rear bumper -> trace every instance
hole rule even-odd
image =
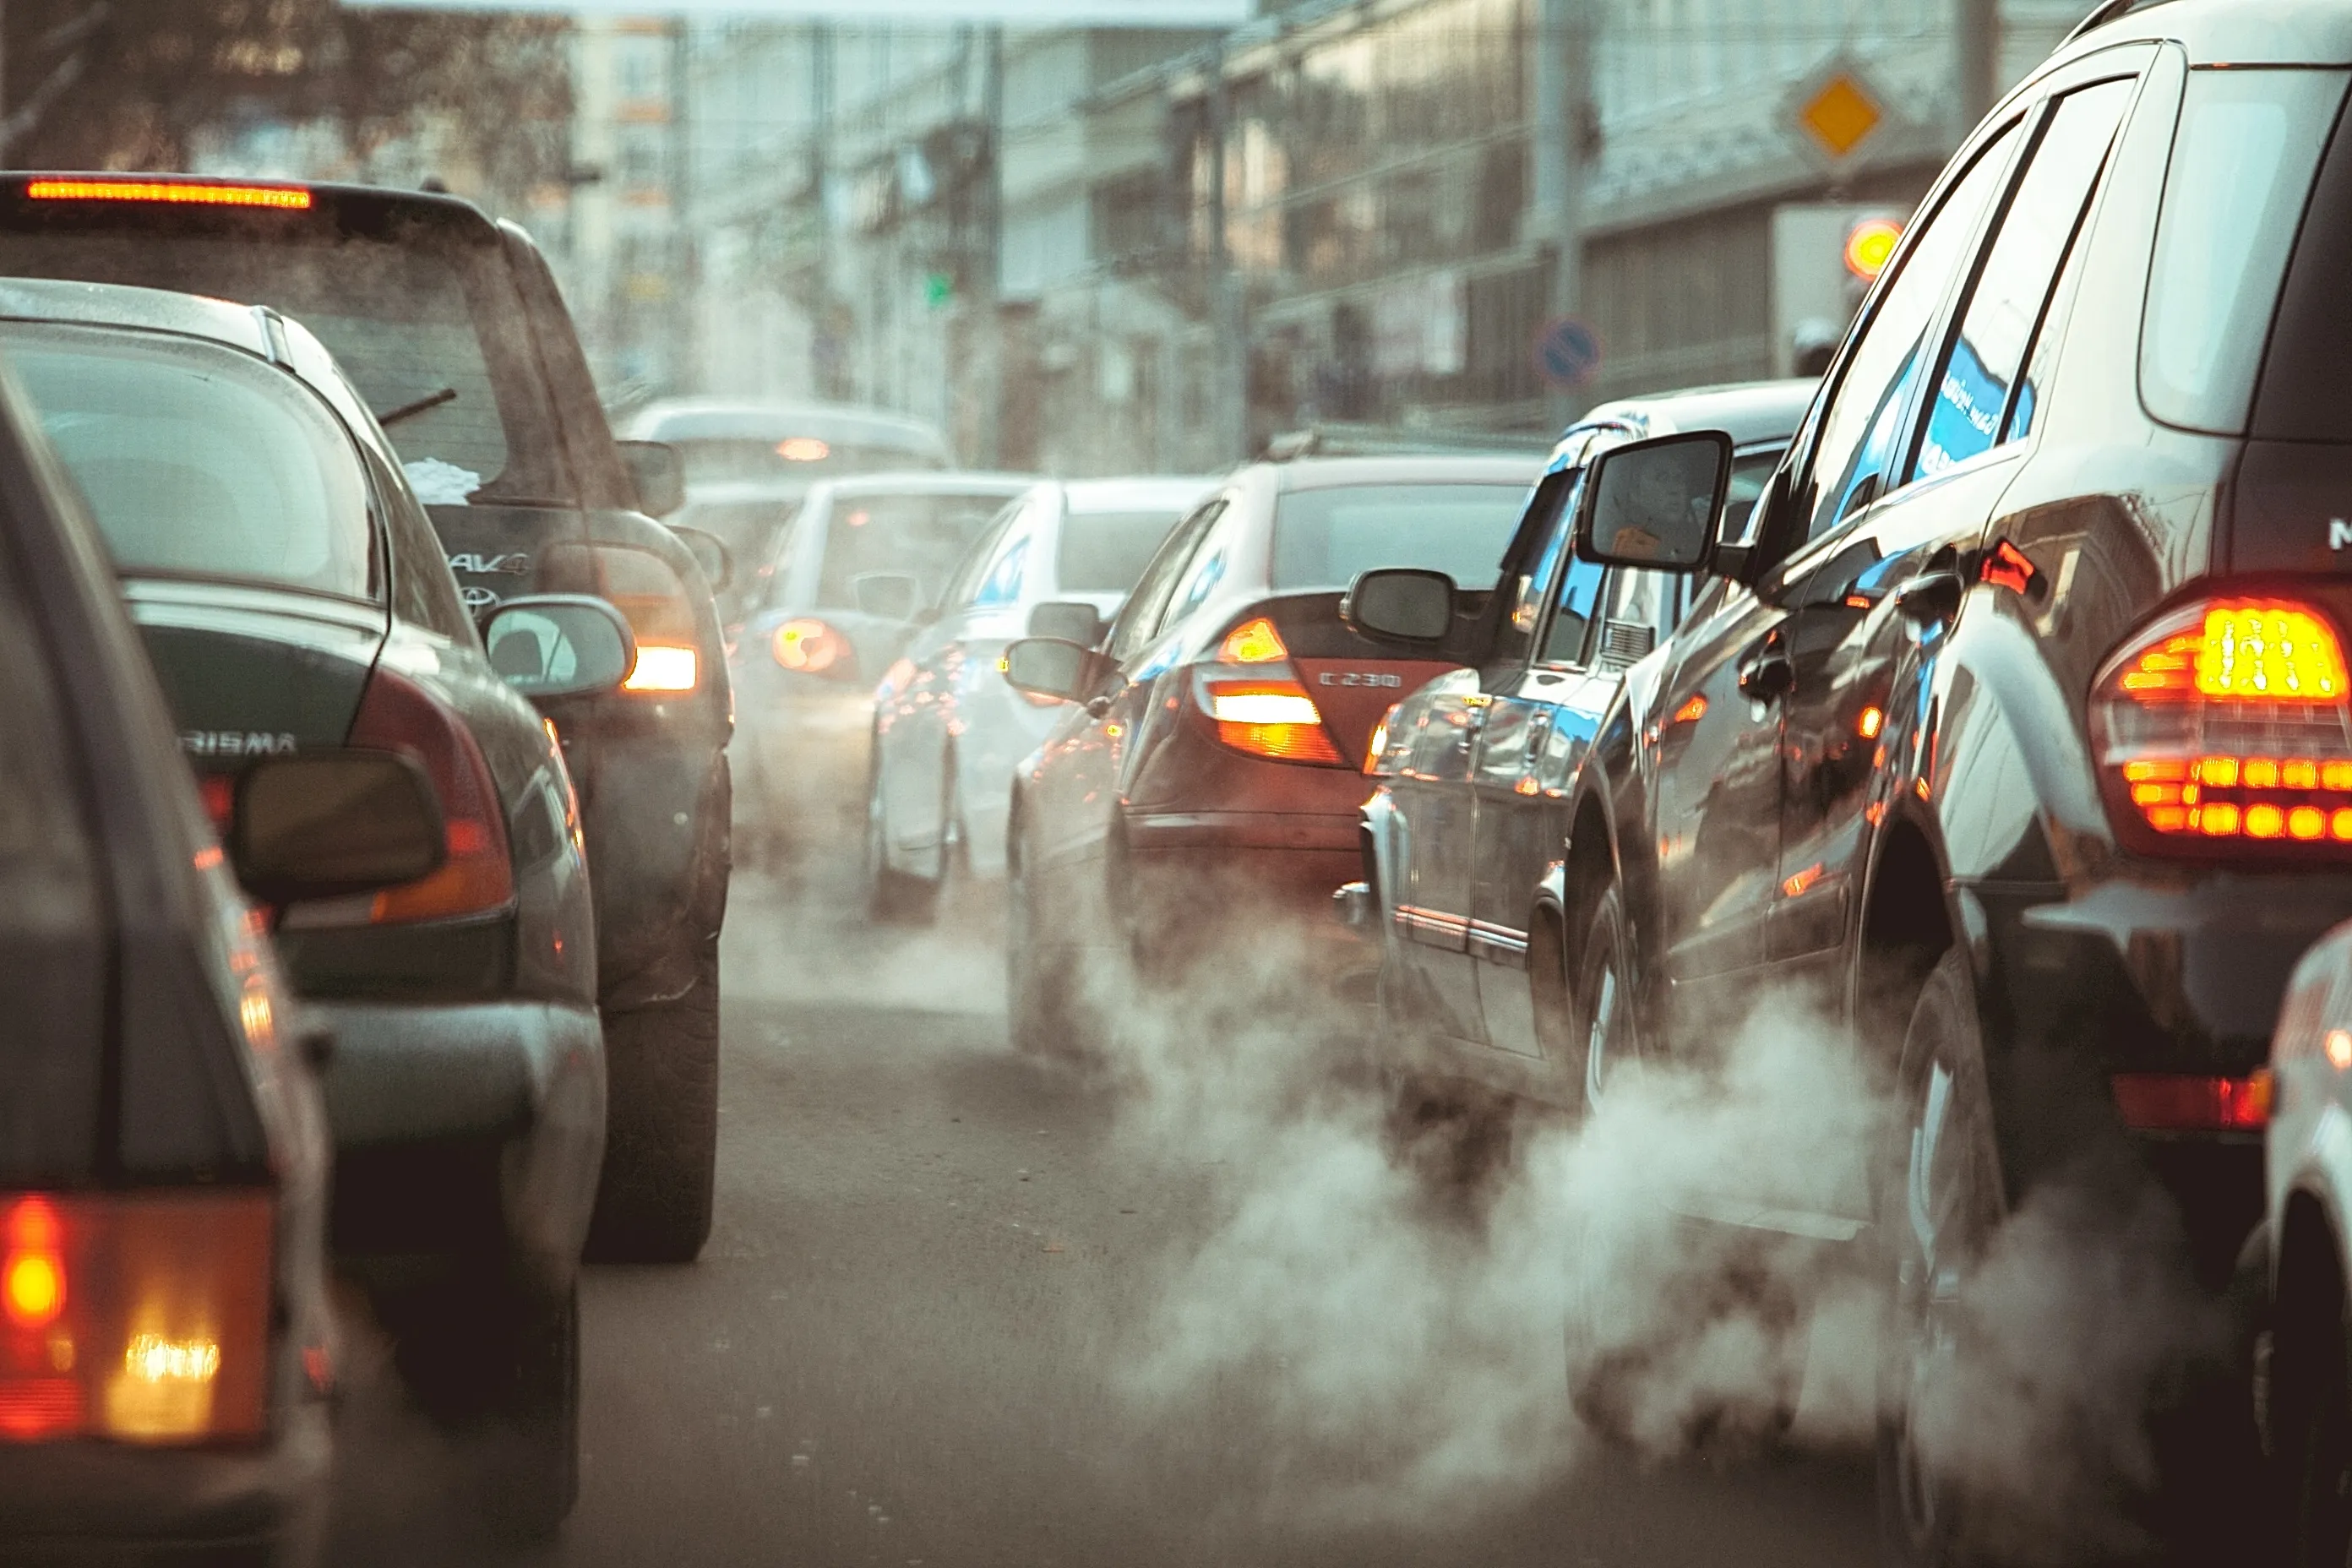
[[[742,714],[737,744],[747,772],[745,796],[746,817],[774,832],[828,840],[843,825],[862,822],[870,767],[874,707],[870,692],[809,677],[772,683],[782,690],[761,689],[759,710]]]
[[[141,1568],[218,1568],[228,1563],[303,1568],[318,1561],[325,1531],[331,1446],[325,1405],[308,1400],[282,1418],[273,1441],[260,1448],[235,1451],[152,1451],[87,1442],[9,1448],[0,1470],[0,1559],[12,1564],[137,1565]]]
[[[600,1173],[605,1126],[606,1074],[601,1023],[593,1009],[559,1004],[518,1001],[429,1006],[349,1004],[320,1005],[335,1036],[335,1051],[324,1076],[325,1099],[336,1142],[332,1243],[339,1255],[499,1255],[520,1258],[560,1281],[575,1269]]]
[[[1363,968],[1372,949],[1330,918],[1335,891],[1361,874],[1354,816],[1233,812],[1208,812],[1131,817],[1127,824],[1128,858],[1139,910],[1154,920],[1173,921],[1197,943],[1248,942],[1273,927],[1286,931],[1304,946],[1307,961],[1327,981]]]
[[[2352,874],[2301,872],[2269,876],[2163,868],[2163,873],[2119,876],[2065,897],[2064,889],[1962,887],[1961,899],[1985,935],[1991,1007],[2012,1021],[2007,1058],[1990,1063],[2005,1163],[2024,1183],[2062,1168],[2119,1129],[2109,1079],[2122,1072],[2245,1078],[2265,1064],[2276,1016],[2294,965],[2312,942],[2352,913]],[[2214,1286],[2225,1282],[2264,1210],[2260,1133],[2132,1133],[2130,1141],[2181,1212],[2200,1277]]]

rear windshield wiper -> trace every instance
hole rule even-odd
[[[379,425],[387,427],[396,423],[424,413],[457,399],[458,393],[454,387],[446,387],[377,416]]]

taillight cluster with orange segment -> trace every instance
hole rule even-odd
[[[2352,846],[2352,688],[2340,639],[2329,618],[2311,605],[2277,599],[2230,598],[2201,601],[2159,617],[2111,661],[2094,688],[2089,718],[2102,785],[2123,838],[2139,848],[2175,853],[2200,847],[2236,854]]]
[[[1290,666],[1287,647],[1271,620],[1260,616],[1238,625],[1222,640],[1214,662],[1194,668],[1194,697],[1197,705],[1213,723],[1219,742],[1235,751],[1267,759],[1326,766],[1348,766],[1323,721],[1322,713]]]
[[[603,595],[627,618],[637,643],[636,661],[622,684],[624,693],[652,697],[676,697],[693,692],[701,682],[696,607],[682,581],[657,555],[624,546],[592,545]]]
[[[268,1426],[275,1203],[266,1190],[145,1194],[21,1194],[0,1195],[0,1442],[24,1443],[91,1436],[145,1444],[179,1444],[259,1438]]]

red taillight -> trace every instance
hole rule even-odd
[[[2259,1131],[2267,1125],[2272,1109],[2273,1079],[2266,1069],[2242,1079],[2179,1074],[2118,1074],[2112,1079],[2113,1094],[2125,1124],[2136,1130],[2161,1131]]]
[[[2230,599],[2199,603],[2160,617],[2112,660],[2094,688],[2089,718],[2101,782],[2120,833],[2138,848],[2175,852],[2193,845],[2241,853],[2267,844],[2352,846],[2352,689],[2340,641],[2330,622],[2314,608],[2284,601]]]
[[[142,1194],[23,1194],[1,1198],[0,1294],[5,1295],[5,1325],[0,1327],[0,1441],[29,1442],[86,1436],[163,1444],[257,1437],[267,1429],[275,1203],[266,1191],[217,1191]]]
[[[405,752],[424,766],[438,798],[446,825],[447,857],[440,868],[420,879],[374,894],[367,916],[372,924],[401,923],[484,913],[505,908],[514,893],[504,819],[495,782],[474,738],[462,723],[419,687],[393,671],[379,667],[371,679],[347,742],[353,747]]]
[[[1286,647],[1271,620],[1261,616],[1234,627],[1221,642],[1217,658],[1220,663],[1255,665],[1286,661],[1289,656]]]
[[[695,604],[678,575],[658,557],[647,552],[625,547],[598,545],[591,547],[603,594],[629,621],[638,645],[637,659],[621,686],[624,692],[639,695],[676,696],[692,692],[699,684],[700,645]]]
[[[1221,639],[1215,663],[1195,669],[1194,701],[1213,725],[1218,742],[1234,751],[1272,760],[1329,766],[1349,766],[1325,725],[1322,713],[1291,666],[1287,648],[1273,621],[1260,615],[1237,624]]]
[[[313,206],[312,192],[301,186],[235,184],[204,182],[105,178],[101,179],[37,179],[28,182],[24,192],[28,199],[39,201],[79,201],[254,207],[301,211]]]
[[[771,639],[771,652],[780,668],[800,674],[815,675],[844,681],[856,680],[856,664],[854,646],[846,636],[823,620],[812,617],[794,617],[778,626]]]

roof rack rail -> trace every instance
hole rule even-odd
[[[1259,459],[1278,464],[1310,458],[1451,455],[1540,456],[1549,451],[1557,437],[1531,431],[1523,432],[1412,428],[1333,421],[1276,435],[1267,440]]]
[[[2066,36],[2061,46],[2070,44],[2089,32],[2128,16],[2133,13],[2165,2],[2165,0],[2101,0]]]

